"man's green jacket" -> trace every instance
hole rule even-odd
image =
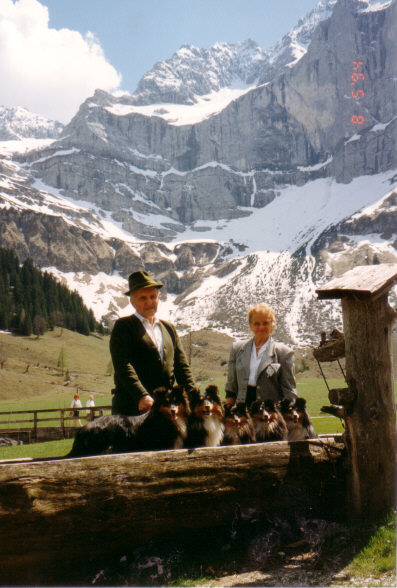
[[[175,328],[170,322],[159,320],[163,338],[164,359],[162,361],[158,350],[138,317],[134,315],[118,319],[115,324],[110,339],[110,350],[114,367],[114,377],[115,387],[112,391],[114,395],[113,400],[113,414],[135,415],[139,414],[138,407],[139,400],[146,394],[152,394],[153,390],[159,387],[171,387],[176,382],[184,387],[188,393],[196,386],[180,340]]]

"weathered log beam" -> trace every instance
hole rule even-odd
[[[0,523],[3,536],[7,537],[0,551],[0,576],[4,584],[43,584],[64,581],[63,575],[72,560],[78,567],[94,557],[98,560],[111,554],[123,555],[123,551],[142,544],[150,539],[198,529],[212,528],[226,524],[236,516],[236,510],[254,509],[259,513],[287,512],[296,508],[296,501],[304,499],[312,509],[329,507],[336,492],[344,489],[344,474],[341,465],[344,446],[341,436],[331,438],[291,443],[284,442],[213,448],[99,456],[76,459],[20,463],[0,463]]]
[[[331,403],[336,405],[349,406],[353,405],[356,399],[357,394],[355,390],[351,388],[336,388],[334,389],[330,389],[328,396]]]
[[[334,340],[326,342],[318,347],[313,349],[313,355],[317,361],[321,362],[334,361],[345,357],[345,343],[344,338],[339,338]]]

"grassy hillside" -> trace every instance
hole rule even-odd
[[[0,410],[7,405],[6,410],[29,407],[44,408],[46,402],[48,407],[69,406],[73,394],[78,389],[83,402],[90,393],[105,400],[110,398],[110,393],[113,383],[110,366],[109,337],[96,335],[86,336],[64,329],[57,328],[53,331],[48,331],[38,339],[34,336],[22,337],[0,332]],[[227,335],[204,329],[181,338],[194,375],[199,385],[204,388],[209,382],[215,382],[222,392],[226,381],[228,356],[233,339]],[[296,365],[298,379],[321,379],[321,374],[309,350],[296,350]],[[328,363],[324,369],[328,378],[341,378],[339,367]],[[323,382],[318,385],[326,387]]]
[[[74,393],[78,388],[83,402],[92,392],[96,398],[110,396],[113,380],[112,376],[108,374],[110,358],[108,341],[109,337],[96,335],[86,336],[64,329],[57,328],[53,331],[48,331],[38,339],[34,336],[21,337],[1,332],[0,338],[0,403],[0,410],[11,410],[11,408],[1,408],[11,403],[14,409],[22,408],[35,406],[39,399],[48,403],[48,407],[59,406],[57,407],[69,406]],[[63,355],[63,369],[57,365],[61,355]]]

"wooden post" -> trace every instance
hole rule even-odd
[[[61,409],[60,412],[61,427],[62,429],[63,437],[65,440],[65,420],[64,409]]]
[[[346,364],[346,379],[350,394],[356,400],[345,405],[346,439],[350,464],[348,480],[348,511],[354,517],[377,517],[385,513],[395,505],[395,407],[393,395],[391,332],[396,313],[388,304],[388,291],[397,281],[397,264],[381,264],[372,266],[359,266],[330,282],[317,291],[319,299],[342,298]]]
[[[37,428],[38,424],[37,423],[38,418],[37,415],[37,411],[33,411],[33,434],[35,439],[37,439]]]

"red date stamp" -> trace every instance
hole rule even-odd
[[[362,71],[364,64],[364,62],[355,60],[353,63],[353,70],[351,76],[351,86],[353,86],[351,93],[352,98],[355,100],[365,96],[365,92],[362,86],[365,79],[365,75]],[[351,117],[351,123],[357,125],[362,125],[365,121],[365,117],[362,115],[353,114]]]

